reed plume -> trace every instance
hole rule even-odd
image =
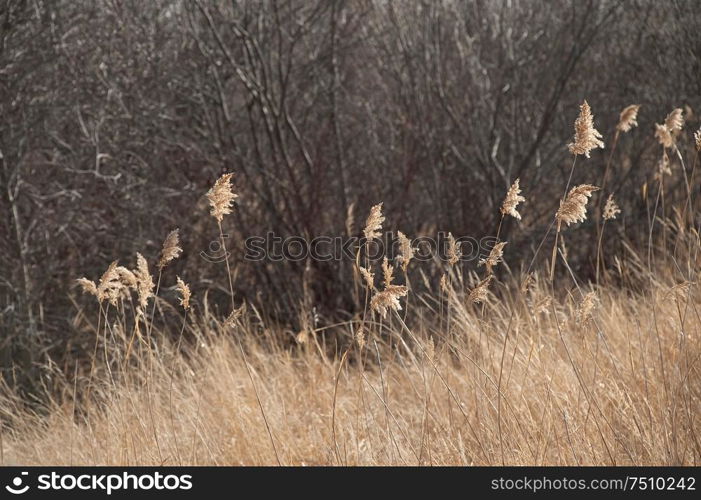
[[[641,105],[634,104],[626,107],[622,110],[619,117],[619,121],[616,128],[617,132],[621,132],[624,133],[630,131],[634,127],[638,127],[637,119],[637,115]]]
[[[176,279],[176,289],[180,295],[179,300],[180,304],[186,312],[190,308],[190,304],[191,292],[189,286],[178,276]]]
[[[116,305],[119,296],[124,286],[120,280],[119,274],[117,270],[118,265],[118,261],[113,261],[108,267],[101,277],[97,286],[98,300],[101,302],[105,300],[109,301],[111,305]]]
[[[521,221],[521,216],[517,210],[516,210],[519,203],[526,201],[525,197],[521,196],[521,190],[519,184],[519,179],[517,178],[508,190],[505,198],[502,204],[501,211],[502,216],[509,215]]]
[[[470,292],[468,296],[468,302],[473,303],[480,303],[485,302],[488,296],[489,286],[493,278],[493,274],[489,274],[489,275],[478,283]]]
[[[675,134],[682,130],[684,124],[683,111],[681,108],[677,108],[670,112],[667,116],[664,124],[671,133]]]
[[[84,277],[75,280],[80,285],[83,292],[84,293],[94,296],[96,299],[100,300],[100,296],[95,282]]]
[[[400,311],[402,308],[399,299],[407,294],[407,290],[406,286],[400,285],[389,285],[383,290],[375,294],[371,299],[370,306],[373,311],[378,312],[384,319],[388,310]]]
[[[447,238],[448,240],[448,244],[447,253],[448,261],[451,266],[456,264],[460,259],[462,255],[460,245],[455,239],[450,231]]]
[[[584,184],[573,187],[570,191],[565,200],[560,202],[560,206],[556,214],[556,218],[558,225],[558,233],[562,222],[565,222],[568,226],[573,223],[586,221],[586,205],[593,192],[600,188],[590,185]]]
[[[393,285],[393,269],[386,257],[385,257],[382,264],[383,276],[383,283],[384,289],[375,293],[370,302],[370,306],[373,311],[378,312],[384,319],[388,310],[392,310],[397,311],[401,310],[401,305],[399,299],[407,294],[407,287],[402,285]]]
[[[148,304],[148,300],[153,296],[153,290],[155,286],[151,275],[148,268],[148,264],[145,258],[141,254],[137,252],[137,267],[134,273],[137,280],[137,289],[140,307],[145,311]]]
[[[232,173],[225,173],[215,183],[213,187],[208,191],[206,195],[209,201],[211,209],[210,213],[220,223],[222,222],[224,215],[230,214],[232,209],[231,205],[238,195],[233,193],[231,183]]]
[[[603,212],[603,219],[608,220],[615,219],[617,214],[618,214],[622,211],[620,209],[614,200],[612,194],[610,194],[605,204]]]
[[[568,145],[569,151],[575,155],[584,155],[589,159],[591,150],[598,148],[604,148],[601,134],[594,128],[593,116],[589,105],[586,100],[580,105],[580,113],[574,124],[575,132],[574,141]]]
[[[381,237],[381,226],[385,219],[385,218],[382,214],[382,209],[383,203],[381,202],[371,207],[370,213],[366,221],[366,225],[363,232],[366,239],[368,242]]]
[[[182,249],[179,245],[179,229],[177,228],[168,234],[163,244],[158,265],[159,271],[166,267],[168,263],[175,259],[182,253]]]
[[[674,140],[670,130],[665,124],[655,124],[655,136],[660,144],[665,148],[672,148],[674,145]]]
[[[372,271],[362,266],[359,266],[359,271],[364,280],[368,289],[375,289],[374,282],[374,277],[375,279],[374,273],[370,272]]]
[[[386,256],[385,256],[382,263],[383,279],[383,286],[386,288],[390,286],[393,280],[393,266],[389,262]]]
[[[402,266],[402,270],[406,273],[409,263],[413,259],[414,255],[414,249],[412,246],[411,241],[405,234],[398,230],[399,250],[400,254],[399,256],[399,260]]]
[[[498,263],[502,261],[503,253],[503,249],[507,242],[505,241],[496,243],[486,258],[480,260],[478,266],[485,265],[488,274],[492,274],[492,270]]]

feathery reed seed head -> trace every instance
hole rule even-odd
[[[206,195],[209,201],[211,209],[210,212],[212,216],[216,218],[219,223],[221,223],[224,215],[230,214],[232,209],[231,204],[239,196],[233,193],[231,183],[232,173],[226,173],[220,177]]]
[[[451,266],[456,264],[460,259],[462,255],[460,245],[455,239],[450,231],[447,236],[448,242],[447,253],[448,261]]]
[[[137,267],[134,273],[137,279],[137,289],[140,306],[144,309],[147,307],[148,301],[153,295],[153,290],[155,287],[153,280],[148,268],[148,264],[145,258],[141,254],[137,252]]]
[[[521,216],[517,210],[516,210],[519,203],[526,201],[524,197],[520,195],[521,191],[519,184],[520,180],[517,178],[508,190],[505,198],[502,204],[501,211],[502,216],[509,215],[521,221]]]
[[[384,319],[388,310],[400,311],[402,308],[399,299],[407,294],[407,288],[402,285],[390,285],[374,295],[371,300],[370,306],[373,311],[379,313]]]
[[[610,194],[605,204],[603,212],[603,219],[608,220],[615,219],[617,214],[619,214],[621,211],[613,198],[613,194]]]
[[[568,226],[573,223],[586,221],[586,206],[588,199],[594,191],[598,190],[598,187],[591,185],[584,184],[573,187],[568,194],[564,201],[560,201],[560,206],[556,214],[556,218],[558,223],[558,230],[562,222],[565,222]]]
[[[159,271],[166,267],[168,263],[178,257],[182,253],[182,249],[179,245],[179,229],[177,228],[168,234],[163,244],[161,254],[158,265]]]
[[[368,269],[361,266],[359,266],[359,271],[364,280],[368,289],[375,289],[374,282],[374,277],[375,279],[374,273],[373,273]]]
[[[508,242],[504,241],[495,244],[486,258],[480,260],[478,263],[479,266],[484,265],[486,266],[487,273],[491,274],[493,269],[498,263],[502,261],[503,253],[503,249]]]
[[[398,230],[399,250],[399,259],[401,263],[402,269],[406,274],[409,263],[413,259],[414,255],[414,249],[412,246],[411,241],[405,234]]]
[[[589,105],[586,100],[580,105],[580,113],[574,124],[575,132],[574,141],[568,145],[569,150],[572,154],[577,155],[583,154],[589,159],[591,150],[598,148],[604,148],[601,134],[594,128],[593,116]]]
[[[670,130],[665,124],[655,124],[655,136],[660,144],[665,148],[672,148],[674,145],[674,140]]]
[[[393,280],[393,266],[389,262],[386,256],[384,256],[382,264],[383,277],[384,289],[390,287]]]
[[[667,116],[664,123],[668,130],[673,134],[675,134],[682,130],[684,124],[683,111],[681,108],[677,108],[670,112]]]
[[[626,107],[622,110],[619,117],[619,121],[617,125],[617,130],[624,133],[630,131],[634,127],[638,127],[637,119],[637,115],[641,105],[637,105],[633,104]]]
[[[191,292],[189,286],[178,276],[176,279],[176,288],[180,296],[179,300],[180,304],[186,312],[190,308],[190,304]]]
[[[493,278],[493,274],[489,274],[486,278],[480,281],[470,292],[468,296],[468,301],[471,303],[480,303],[485,302],[488,296],[489,286]]]
[[[371,207],[370,213],[366,221],[366,225],[363,232],[365,237],[368,242],[381,237],[381,226],[385,219],[385,218],[382,214],[382,209],[383,203],[381,202]]]
[[[99,295],[96,283],[84,277],[76,280],[79,285],[80,285],[83,292],[93,296],[99,300]]]

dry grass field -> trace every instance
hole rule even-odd
[[[314,312],[300,299],[300,331],[291,331],[274,323],[257,306],[238,300],[228,258],[221,280],[232,296],[232,309],[223,315],[208,306],[208,298],[192,296],[188,286],[168,266],[180,257],[179,232],[168,234],[160,256],[147,260],[139,254],[134,271],[113,263],[99,280],[80,279],[85,295],[76,321],[90,325],[95,346],[89,364],[76,364],[71,378],[63,367],[45,366],[46,400],[33,406],[8,387],[2,393],[2,464],[95,464],[126,465],[230,464],[337,465],[698,465],[701,455],[699,420],[701,413],[701,292],[698,281],[700,240],[691,215],[698,207],[691,187],[679,206],[663,208],[663,180],[670,165],[680,170],[687,186],[694,187],[701,133],[686,151],[677,145],[686,132],[681,110],[673,110],[655,130],[660,144],[659,183],[649,188],[653,209],[648,247],[612,255],[599,236],[620,220],[615,198],[594,175],[589,184],[563,186],[562,200],[551,199],[553,223],[534,252],[504,262],[502,241],[478,262],[461,262],[461,247],[451,236],[446,260],[427,263],[411,260],[415,249],[408,237],[399,232],[400,257],[369,262],[364,247],[357,249],[353,287],[363,307],[345,320],[324,325],[314,319]],[[585,169],[590,151],[621,139],[636,125],[637,106],[623,110],[614,139],[603,138],[596,129],[589,105],[583,102],[570,146],[574,169]],[[225,173],[206,195],[222,239],[236,209],[236,177]],[[568,232],[590,230],[588,253],[596,264],[597,281],[580,279],[567,261]],[[520,220],[536,190],[516,182],[505,196],[500,217]],[[369,209],[363,235],[370,241],[395,228],[379,204]],[[420,276],[422,265],[441,267],[441,285],[417,287],[407,279],[409,268]]]

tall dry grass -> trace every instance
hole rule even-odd
[[[626,254],[608,256],[601,242],[605,223],[614,224],[622,210],[608,195],[591,251],[597,270],[597,283],[585,283],[570,267],[561,229],[588,219],[587,204],[598,187],[584,184],[569,189],[569,181],[550,228],[522,271],[505,256],[507,241],[498,241],[476,265],[465,265],[458,241],[449,234],[446,262],[435,262],[443,274],[438,290],[415,292],[409,280],[415,250],[406,234],[399,233],[399,259],[371,262],[366,247],[358,247],[354,287],[364,303],[348,320],[320,325],[305,298],[301,303],[302,331],[295,332],[275,323],[256,306],[239,302],[228,257],[225,264],[232,308],[224,316],[210,309],[207,297],[194,297],[184,279],[169,272],[168,265],[181,255],[178,229],[168,234],[157,262],[158,274],[155,285],[146,259],[138,253],[134,271],[113,262],[97,282],[81,277],[79,286],[96,301],[94,353],[87,369],[76,362],[74,377],[67,377],[65,367],[45,366],[47,400],[33,407],[7,387],[1,391],[0,461],[4,464],[218,464],[360,464],[697,465],[701,456],[698,432],[701,410],[699,253],[701,242],[697,228],[685,216],[669,219],[655,207],[649,230],[657,223],[664,227],[659,243],[637,250],[625,245]],[[586,101],[575,124],[575,141],[569,146],[576,158],[604,145]],[[226,219],[236,198],[228,173],[207,194],[223,248]],[[679,144],[683,122],[681,110],[674,110],[657,130],[665,156],[673,148],[687,176]],[[519,204],[527,200],[517,179],[508,191],[499,213],[521,220]],[[372,207],[363,232],[369,241],[380,237],[386,219],[380,203]],[[554,226],[556,230],[552,258],[538,254]],[[171,282],[177,301],[161,296]],[[695,207],[690,186],[683,210]],[[628,132],[636,118],[628,112],[626,120]],[[431,286],[420,268],[414,274]]]
[[[230,328],[209,317],[189,326],[194,337],[184,350],[176,351],[174,344],[162,344],[152,370],[129,369],[116,386],[105,376],[93,390],[95,398],[78,410],[70,398],[51,404],[45,414],[31,414],[12,398],[3,400],[3,414],[10,422],[3,430],[3,464],[277,464],[257,400],[259,396],[282,464],[616,464],[697,464],[701,454],[698,437],[700,406],[698,288],[656,283],[651,297],[629,295],[616,289],[598,289],[594,310],[583,316],[577,294],[552,302],[547,288],[536,282],[524,296],[515,286],[497,302],[491,295],[484,315],[471,308],[455,304],[450,332],[438,332],[429,316],[405,339],[409,349],[395,343],[404,333],[398,326],[367,324],[362,351],[356,341],[344,359],[326,357],[320,334],[290,351],[272,340],[281,334],[246,321]],[[358,324],[349,323],[336,327],[339,337],[350,340]],[[233,334],[243,339],[255,389]],[[147,391],[147,377],[154,392]]]

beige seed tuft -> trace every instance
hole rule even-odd
[[[414,255],[414,249],[412,246],[411,241],[405,234],[398,230],[399,250],[399,261],[401,262],[402,270],[406,273],[409,263],[413,259]]]
[[[359,269],[360,273],[364,280],[368,289],[375,289],[374,282],[374,277],[375,279],[374,273],[373,273],[368,269],[361,266],[359,266]]]
[[[605,204],[603,212],[603,216],[604,220],[608,220],[615,219],[617,214],[618,214],[622,211],[620,209],[614,200],[612,194],[610,194]]]
[[[176,228],[168,234],[163,244],[160,259],[158,264],[159,272],[169,264],[168,263],[175,259],[182,253],[182,249],[179,245],[179,229]]]
[[[594,191],[600,188],[590,185],[584,184],[573,187],[570,191],[565,200],[560,202],[560,206],[556,214],[556,218],[558,223],[558,231],[562,222],[565,222],[568,226],[573,223],[586,221],[586,206],[588,199]]]
[[[468,296],[468,301],[471,303],[480,303],[485,302],[488,296],[489,286],[493,277],[492,273],[484,279],[479,282],[470,292]]]
[[[239,196],[233,193],[231,183],[232,173],[226,173],[220,177],[206,195],[209,201],[211,209],[210,212],[212,216],[216,218],[219,223],[222,222],[224,215],[230,214],[232,209],[231,204]]]
[[[384,287],[385,289],[391,286],[393,279],[393,267],[385,256],[382,263],[383,279]]]
[[[455,239],[450,231],[447,238],[448,240],[448,244],[447,253],[448,261],[451,266],[456,264],[460,259],[462,255],[460,245]]]
[[[484,265],[486,266],[487,273],[491,274],[494,267],[500,262],[502,262],[503,250],[507,242],[503,241],[495,244],[486,258],[480,260],[478,263],[479,266]]]
[[[682,130],[684,124],[683,111],[681,108],[677,108],[670,112],[667,116],[664,124],[669,131],[673,134],[675,134]]]
[[[88,279],[84,277],[76,280],[79,285],[80,285],[83,292],[93,296],[99,300],[99,295],[98,291],[97,286],[94,281]]]
[[[145,310],[148,304],[148,300],[153,296],[153,290],[155,287],[153,280],[148,268],[148,264],[145,258],[139,253],[137,253],[137,267],[134,273],[137,279],[137,291],[141,308]]]
[[[520,180],[517,178],[508,190],[502,205],[501,210],[502,216],[509,215],[521,221],[521,216],[517,210],[516,210],[519,203],[526,201],[524,197],[520,195],[521,191],[519,184]]]
[[[604,148],[601,134],[594,128],[593,117],[590,107],[586,100],[580,105],[580,113],[574,124],[575,132],[574,141],[568,145],[570,152],[575,155],[579,155],[583,154],[589,159],[591,150],[598,148]]]
[[[620,132],[624,133],[630,131],[634,127],[638,127],[637,119],[637,115],[641,105],[637,105],[633,104],[635,105],[630,105],[624,108],[620,114],[619,121],[616,128]]]
[[[655,124],[655,136],[660,144],[665,148],[672,148],[674,145],[674,140],[670,130],[665,124]]]
[[[371,207],[370,213],[366,221],[366,225],[363,232],[365,237],[368,242],[381,237],[381,228],[385,218],[382,214],[382,208],[383,204],[382,202]]]
[[[189,286],[178,276],[176,279],[176,288],[180,296],[179,300],[181,305],[186,312],[190,308],[190,304],[191,292]]]

